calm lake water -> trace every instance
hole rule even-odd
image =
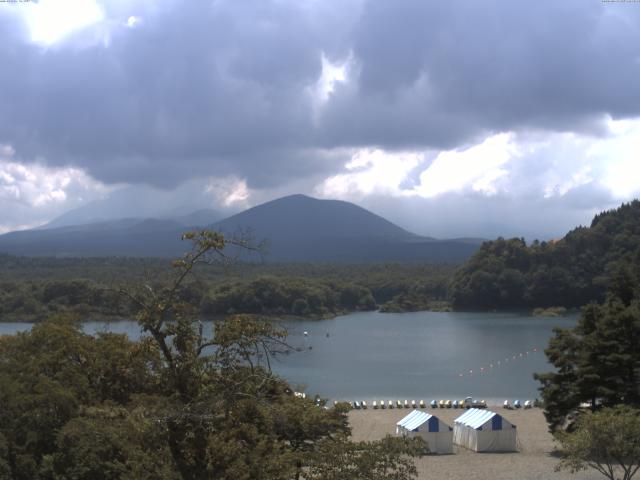
[[[545,372],[551,369],[542,350],[546,347],[554,326],[572,327],[577,317],[544,318],[512,313],[426,312],[391,314],[364,311],[327,320],[280,321],[289,331],[289,343],[303,350],[280,358],[273,363],[274,370],[289,380],[292,385],[306,388],[307,393],[340,400],[421,399],[459,399],[469,395],[491,401],[532,399],[538,396],[537,383],[532,379],[533,372]],[[132,338],[140,337],[139,327],[133,322],[122,321],[113,323],[91,322],[85,324],[86,332],[109,331],[128,334]],[[0,323],[0,335],[30,328],[28,324]]]

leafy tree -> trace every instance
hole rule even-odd
[[[346,436],[350,434],[350,428],[348,424],[346,414],[349,409],[348,404],[339,404],[328,412],[307,400],[302,398],[296,398],[278,405],[274,411],[274,425],[277,435],[289,445],[295,458],[295,480],[299,479],[310,456],[319,452],[323,445],[323,440],[336,438],[338,436]]]
[[[556,469],[567,469],[573,473],[590,468],[596,470],[610,480],[631,480],[640,468],[640,410],[624,406],[619,406],[614,408],[605,408],[595,413],[583,415],[578,421],[575,430],[570,433],[564,432],[557,435],[562,448],[563,459]]]
[[[50,470],[54,477],[78,480],[113,480],[129,478],[144,479],[177,479],[169,454],[156,422],[145,419],[122,408],[107,407],[95,408],[86,409],[82,415],[71,420],[59,431],[57,443],[57,451],[49,457]]]
[[[584,309],[577,325],[572,329],[557,329],[545,352],[550,361],[556,368],[556,372],[535,375],[542,385],[541,390],[545,405],[545,414],[552,430],[561,427],[582,402],[589,402],[594,411],[598,405],[613,406],[622,403],[640,406],[640,351],[637,347],[640,341],[640,276],[624,267],[615,276],[616,280],[603,305],[591,304]]]
[[[385,436],[381,441],[367,442],[349,442],[343,438],[329,440],[323,443],[321,451],[316,457],[316,461],[312,463],[307,476],[311,480],[409,480],[417,477],[417,469],[414,463],[413,459],[424,455],[427,451],[427,445],[421,437],[410,438]]]
[[[31,331],[11,336],[0,337],[0,401],[3,407],[0,411],[0,433],[7,446],[7,461],[13,479],[35,479],[45,466],[43,461],[58,450],[58,434],[63,427],[82,412],[83,406],[106,402],[125,402],[135,395],[144,393],[152,388],[153,368],[158,361],[154,351],[144,348],[144,343],[131,342],[122,335],[107,334],[93,337],[82,332],[75,318],[67,316],[58,316],[33,327]]]

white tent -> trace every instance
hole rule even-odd
[[[396,435],[413,436],[421,436],[427,443],[431,453],[453,453],[453,429],[433,415],[419,410],[414,410],[396,424]]]
[[[515,425],[513,425],[497,413],[491,411],[472,408],[459,417],[454,422],[454,443],[477,452],[500,452],[517,451],[517,430]]]

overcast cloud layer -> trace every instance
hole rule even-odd
[[[579,0],[524,2],[501,1],[347,0],[220,0],[199,3],[74,0],[64,4],[43,0],[36,4],[0,4],[0,66],[0,230],[44,223],[60,212],[106,197],[132,185],[144,185],[145,196],[158,188],[159,198],[222,210],[241,208],[288,193],[297,192],[356,201],[416,232],[439,236],[517,234],[542,237],[555,235],[640,192],[640,4]]]

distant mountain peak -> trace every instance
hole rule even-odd
[[[440,241],[416,235],[357,205],[345,201],[314,198],[303,194],[295,194],[273,200],[256,206],[220,221],[216,221],[217,212],[204,209],[182,217],[140,218],[28,231],[0,236],[0,251],[24,255],[107,256],[111,255],[180,257],[188,246],[180,241],[181,234],[188,227],[209,227],[230,235],[248,231],[255,241],[267,241],[268,249],[265,258],[272,261],[313,261],[353,263],[398,261],[403,262],[452,262],[467,259],[478,247],[466,241]]]
[[[213,226],[227,232],[250,227],[255,233],[268,239],[281,237],[296,238],[301,236],[332,237],[338,238],[371,236],[408,240],[420,237],[367,210],[352,203],[338,200],[318,199],[300,194],[295,194],[273,200],[256,206],[220,221]]]

